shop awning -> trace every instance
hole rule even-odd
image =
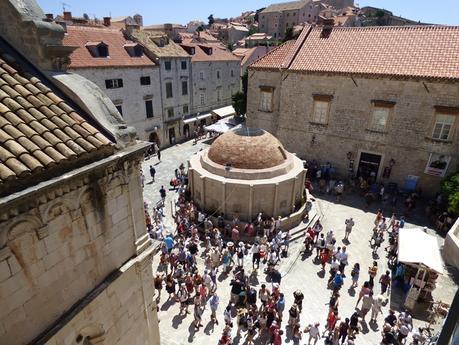
[[[213,115],[210,113],[206,113],[204,114],[196,115],[185,119],[184,118],[183,123],[186,124],[194,122],[198,120],[204,119],[209,117]]]
[[[212,110],[211,113],[220,117],[220,118],[224,118],[226,117],[235,115],[235,111],[233,107],[232,105],[228,106]]]
[[[423,231],[423,229],[417,228],[404,228],[399,230],[398,255],[398,261],[408,264],[420,265],[422,267],[426,267],[440,274],[443,274],[443,262],[441,258],[439,246],[436,237],[428,234]]]
[[[235,129],[241,127],[241,124],[236,125],[234,121],[229,121],[233,119],[222,119],[211,125],[207,126],[204,127],[205,131],[210,131],[220,133],[224,133],[230,130]]]

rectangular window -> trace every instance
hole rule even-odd
[[[152,118],[154,116],[153,111],[153,104],[152,100],[146,100],[145,103],[146,113],[146,117],[148,118]]]
[[[122,88],[123,86],[123,81],[120,77],[119,79],[109,79],[105,80],[105,85],[107,89]]]
[[[442,140],[446,140],[450,139],[452,131],[453,126],[455,121],[455,116],[453,115],[444,114],[440,114],[436,114],[435,124],[433,129],[432,136],[433,139]]]
[[[232,78],[233,76],[234,78],[234,72],[232,69],[230,73]]]
[[[219,88],[217,91],[217,102],[220,102],[221,100],[221,92]]]
[[[170,71],[171,69],[171,61],[165,61],[165,70]]]
[[[181,68],[182,70],[186,70],[187,68],[187,61],[181,61]]]
[[[220,70],[217,70],[216,73],[217,79],[220,79]]]
[[[260,96],[260,105],[259,110],[266,112],[271,112],[272,110],[273,90],[271,89],[261,89]]]
[[[313,111],[312,122],[322,124],[327,124],[328,122],[328,116],[330,105],[330,101],[324,100],[314,100]]]
[[[186,81],[182,81],[182,95],[188,95],[188,82]]]
[[[370,129],[376,131],[380,132],[384,132],[386,129],[387,122],[389,117],[391,108],[387,107],[382,107],[376,106],[373,108],[373,112],[371,118]]]
[[[167,82],[166,85],[166,98],[171,98],[173,97],[172,84],[171,82]]]
[[[200,71],[199,76],[200,80],[204,80],[204,72],[202,71]]]
[[[167,110],[167,114],[168,118],[174,117],[174,108],[168,108]]]
[[[122,117],[123,115],[122,106],[121,105],[117,105],[116,108],[120,114]]]
[[[201,105],[205,105],[205,97],[204,93],[201,93],[200,96],[200,103]]]
[[[141,77],[140,78],[140,84],[143,85],[150,85],[151,83],[150,76],[143,76]]]
[[[188,105],[183,105],[183,114],[185,115],[189,113],[189,109]]]

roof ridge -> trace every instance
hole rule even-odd
[[[67,32],[70,28],[70,31],[104,31],[108,33],[119,33],[123,32],[119,29],[115,29],[104,27],[84,26],[74,25],[71,25],[67,26]]]
[[[372,26],[354,27],[334,26],[332,31],[340,30],[347,31],[388,31],[416,29],[419,30],[438,30],[455,29],[459,29],[459,25],[406,25],[402,26]],[[314,29],[322,30],[322,26],[314,26],[313,25]]]

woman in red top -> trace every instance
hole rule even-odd
[[[330,257],[330,253],[328,249],[323,249],[321,252],[320,256],[321,260],[322,270],[325,270],[325,266],[327,262],[328,264]]]
[[[327,318],[327,326],[325,331],[327,331],[332,332],[334,329],[336,325],[338,318],[338,312],[336,311],[330,311]],[[325,335],[325,332],[324,333]]]

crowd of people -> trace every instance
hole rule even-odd
[[[406,310],[397,314],[392,309],[381,319],[391,289],[392,275],[390,270],[380,271],[377,259],[368,269],[367,278],[363,279],[360,264],[356,263],[349,267],[349,251],[346,245],[340,246],[333,230],[326,230],[319,219],[304,231],[304,252],[314,254],[311,259],[320,264],[323,277],[328,272],[325,286],[329,291],[328,311],[320,321],[301,325],[301,314],[307,312],[303,304],[303,285],[293,293],[291,306],[286,306],[286,292],[282,285],[283,275],[279,267],[282,260],[289,255],[290,235],[288,231],[282,231],[280,218],[266,217],[260,213],[253,221],[244,225],[236,216],[228,222],[223,214],[204,214],[192,200],[186,187],[187,181],[185,168],[182,163],[175,171],[175,176],[171,185],[177,194],[174,213],[175,229],[166,229],[164,225],[164,202],[167,191],[163,185],[159,191],[162,202],[152,206],[145,204],[148,232],[153,239],[162,241],[159,267],[154,279],[156,303],[160,305],[163,288],[167,294],[167,299],[164,303],[180,303],[179,315],[192,314],[195,332],[202,327],[203,314],[208,311],[212,323],[225,325],[218,344],[233,344],[233,337],[243,338],[247,344],[253,344],[257,338],[268,344],[280,345],[286,335],[296,344],[303,340],[316,345],[321,338],[325,344],[355,344],[356,335],[371,324],[381,325],[381,344],[403,344],[413,328],[411,315]],[[380,248],[388,236],[388,244],[385,248],[390,266],[395,268],[398,232],[405,224],[404,218],[397,219],[394,213],[388,221],[378,209],[369,241],[373,257],[379,258]],[[357,290],[355,311],[348,315],[341,315],[340,300],[344,297],[341,290],[345,286]],[[356,223],[352,217],[344,221],[345,234],[342,243],[348,243]],[[230,300],[221,307],[222,289],[228,289]],[[266,283],[260,284],[258,278],[262,272],[266,275]],[[150,170],[152,179],[157,171]]]

